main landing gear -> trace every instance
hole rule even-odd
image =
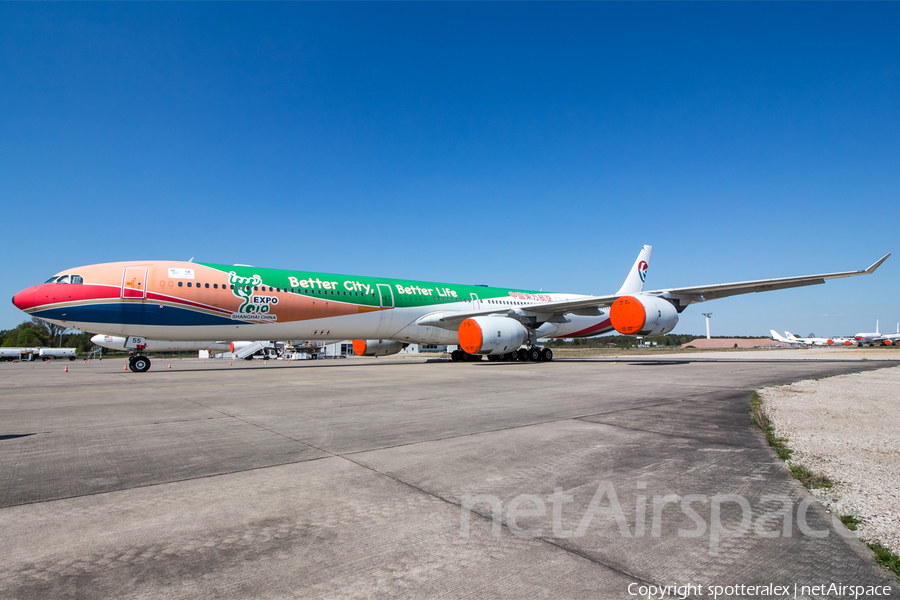
[[[548,348],[532,347],[527,349],[523,348],[513,352],[495,355],[487,355],[488,360],[494,362],[510,362],[517,361],[548,362],[553,360],[553,352]],[[455,362],[481,361],[483,356],[469,354],[459,348],[451,353],[451,360]]]
[[[147,356],[133,356],[129,358],[129,367],[131,371],[138,373],[147,372],[150,368],[151,362]]]

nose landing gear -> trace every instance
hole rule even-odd
[[[133,356],[129,358],[129,367],[131,371],[138,373],[146,372],[150,369],[151,363],[148,357],[142,356]]]

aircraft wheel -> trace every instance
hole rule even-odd
[[[461,360],[461,351],[459,350],[455,350],[451,352],[451,359],[453,362],[457,362]]]
[[[133,357],[130,362],[130,367],[133,372],[143,373],[149,370],[151,365],[149,358],[142,356]]]
[[[490,362],[494,362],[498,361],[498,355],[488,355],[488,359]]]
[[[534,362],[537,362],[541,360],[541,354],[540,349],[536,348],[527,349],[527,359]]]
[[[507,360],[511,362],[519,360],[518,359],[518,355],[517,351],[511,351],[513,352],[507,354]]]
[[[528,350],[526,349],[519,349],[517,352],[517,360],[522,361],[527,361],[528,359]]]
[[[541,351],[541,359],[548,362],[553,360],[553,353],[551,349],[547,348],[542,348]]]

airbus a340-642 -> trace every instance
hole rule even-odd
[[[458,344],[461,349],[452,354],[455,361],[486,356],[495,360],[552,360],[551,349],[537,347],[538,338],[589,337],[615,330],[623,334],[655,338],[673,330],[682,311],[690,304],[734,295],[819,284],[827,280],[873,273],[888,258],[889,253],[865,270],[648,291],[643,290],[652,247],[644,246],[620,289],[614,294],[598,296],[309,272],[172,261],[137,261],[99,264],[64,270],[45,282],[15,294],[13,304],[30,315],[71,328],[96,333],[172,341],[237,340],[330,340],[353,339],[356,354],[375,356],[399,352],[406,344]],[[150,369],[150,362],[137,347],[130,364],[136,373]]]

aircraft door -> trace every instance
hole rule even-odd
[[[378,323],[375,337],[383,337],[392,335],[395,331],[395,327],[393,321],[396,311],[392,310],[380,310],[378,318]],[[381,308],[386,309],[394,309],[394,299],[391,285],[385,284],[376,284],[376,288]]]
[[[123,277],[121,289],[121,298],[146,298],[146,290],[148,273],[148,269],[144,267],[126,267],[123,272]]]
[[[476,293],[472,293],[470,294],[471,298],[471,302],[472,310],[476,310],[476,311],[481,309],[480,302],[480,301]]]
[[[380,306],[383,308],[394,308],[394,300],[391,286],[387,284],[377,284],[377,288],[380,301]]]

